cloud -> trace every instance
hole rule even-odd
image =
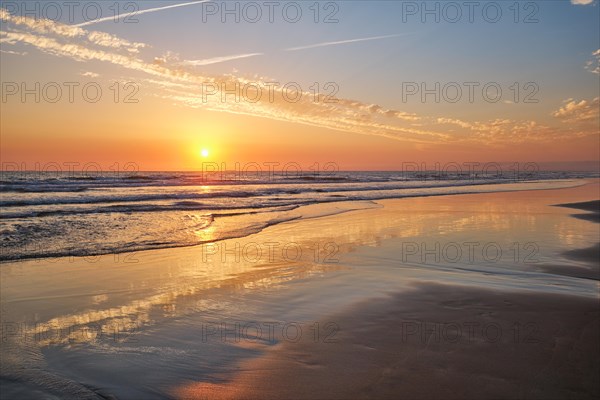
[[[307,92],[300,92],[297,101],[288,101],[291,94],[282,89],[282,84],[278,85],[268,79],[257,77],[250,79],[228,75],[213,78],[210,84],[189,83],[185,85],[175,84],[154,80],[147,80],[148,83],[153,83],[164,92],[160,97],[170,100],[174,104],[214,111],[268,118],[274,120],[285,121],[334,130],[371,135],[376,135],[418,143],[430,143],[449,139],[445,133],[422,129],[408,125],[405,121],[419,118],[414,115],[352,100],[329,98],[327,102],[320,96]],[[223,91],[217,90],[219,86]]]
[[[99,74],[92,72],[88,72],[90,71],[86,72],[80,73],[81,76],[92,78],[96,78],[100,76]]]
[[[588,5],[593,3],[595,1],[593,0],[571,0],[571,4],[576,5]]]
[[[315,48],[331,46],[343,44],[347,44],[352,43],[367,41],[378,40],[406,35],[407,34],[396,34],[392,35],[378,36],[371,37],[352,39],[339,41],[335,41],[325,42],[314,44],[284,49],[284,51],[295,51]]]
[[[0,50],[0,53],[15,55],[17,55],[24,56],[28,54],[27,52],[19,52],[7,50]]]
[[[553,116],[565,122],[573,123],[592,122],[597,123],[599,117],[600,103],[600,98],[597,97],[590,101],[582,100],[578,102],[572,99],[568,99],[564,101],[565,105],[560,108],[556,111],[552,113]]]
[[[106,33],[102,32],[93,31],[88,34],[87,37],[89,41],[97,45],[119,49],[120,48],[126,48],[126,50],[130,52],[135,53],[139,52],[139,49],[147,46],[146,44],[134,42],[133,43],[128,41]]]
[[[24,27],[36,33],[44,35],[54,35],[66,39],[83,38],[87,39],[90,43],[95,45],[117,49],[123,49],[131,53],[138,53],[140,48],[148,47],[142,43],[132,42],[107,33],[95,31],[87,31],[78,27],[64,24],[45,19],[38,19],[13,15],[4,9],[0,9],[0,19],[18,26]]]
[[[181,65],[194,66],[203,66],[208,65],[230,61],[240,59],[263,55],[263,53],[246,53],[248,54],[243,54],[227,56],[218,57],[200,60],[186,60],[180,63]]]
[[[596,74],[600,74],[600,49],[599,49],[592,53],[593,58],[594,56],[596,60],[591,60],[586,63],[586,67],[585,68],[589,71]]]
[[[466,142],[478,142],[485,143],[495,146],[501,146],[519,143],[530,143],[569,140],[576,138],[590,136],[596,134],[593,129],[570,129],[560,128],[544,125],[532,120],[517,121],[508,119],[498,119],[482,122],[478,121],[470,122],[448,118],[438,118],[437,123],[449,126],[454,125],[460,127],[464,131],[455,132],[452,128],[448,128],[454,138],[461,139]],[[464,130],[471,131],[466,135]]]
[[[135,12],[135,16],[147,13],[155,12],[173,8],[205,3],[212,0],[200,0],[202,1],[197,1],[166,6],[154,8],[149,9],[139,10]],[[78,24],[72,26],[79,27],[88,26],[94,24],[106,21],[115,20],[115,16],[108,16],[110,17],[105,17],[85,22]],[[124,17],[128,14],[118,15],[118,19]]]
[[[181,79],[185,80],[191,78],[183,71],[175,70],[159,65],[149,64],[129,54],[120,54],[109,51],[89,48],[83,45],[72,43],[62,43],[53,38],[33,34],[25,32],[8,32],[0,31],[0,42],[12,44],[22,42],[33,46],[46,53],[62,57],[68,57],[81,62],[94,60],[107,62],[133,70],[144,72],[151,75],[169,79]]]
[[[9,22],[26,27],[40,34],[54,34],[65,37],[76,37],[85,35],[86,31],[82,29],[59,23],[46,19],[42,19],[11,15],[5,8],[0,8],[0,19]]]
[[[597,134],[593,126],[555,128],[542,125],[534,121],[516,121],[505,119],[486,121],[465,121],[444,117],[429,117],[387,108],[382,105],[300,91],[298,97],[266,77],[248,77],[232,75],[208,75],[186,69],[176,54],[167,52],[164,56],[146,61],[133,48],[140,49],[146,46],[135,47],[133,43],[112,35],[85,31],[78,27],[68,26],[47,20],[39,22],[27,17],[16,17],[2,13],[0,17],[13,23],[19,27],[0,31],[0,42],[8,44],[23,43],[32,46],[45,53],[82,62],[101,61],[149,75],[145,80],[152,95],[172,102],[177,105],[240,115],[246,115],[365,135],[372,135],[424,145],[461,142],[490,143],[494,145],[508,145],[518,142],[540,142],[552,140],[568,140],[575,137]],[[567,121],[592,121],[597,114],[598,100],[576,102],[570,99],[554,114],[557,118]],[[206,65],[217,62],[213,59],[191,61],[189,65]],[[244,55],[218,57],[220,63],[227,59],[234,59]],[[232,89],[234,96],[242,97],[241,101],[232,101]],[[320,43],[322,47],[337,42]],[[371,37],[362,40],[377,40]]]
[[[226,88],[228,93],[233,86],[242,90],[250,88],[245,94],[252,98],[254,87],[270,90],[271,82],[263,78],[249,79],[230,75],[220,76],[207,76],[188,72],[175,65],[170,65],[171,60],[177,58],[171,54],[147,63],[133,54],[121,54],[108,50],[90,48],[84,43],[62,43],[56,38],[27,32],[11,31],[1,33],[0,41],[11,43],[21,42],[34,46],[43,52],[84,62],[94,60],[108,62],[131,70],[140,71],[156,77],[155,81],[168,80],[184,85],[178,93],[172,93],[175,85],[162,85],[164,89],[172,90],[165,97],[191,107],[201,107],[209,110],[256,116],[356,133],[371,134],[420,143],[430,143],[447,137],[444,133],[429,131],[409,126],[398,126],[397,123],[418,119],[415,115],[355,101],[332,98],[330,103],[323,101],[323,95],[316,98],[313,93],[301,93],[301,101],[292,102],[285,96],[290,94],[280,87],[273,88],[273,96],[264,96],[260,101],[254,102],[245,101],[237,102],[222,101],[220,89],[213,95],[204,100],[201,95],[203,87],[211,85],[218,88]],[[42,32],[51,32],[60,37],[71,36],[71,31],[62,34],[63,27],[56,23],[51,22]],[[26,21],[28,27],[36,28],[30,21]]]

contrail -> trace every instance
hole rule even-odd
[[[196,1],[160,7],[148,9],[140,10],[135,12],[135,16],[146,13],[154,12],[172,8],[180,7],[197,4],[206,3],[212,0],[202,0],[200,1]],[[127,16],[127,13],[125,13],[117,16],[113,16],[105,17],[89,21],[74,25],[74,26],[81,27],[90,25],[106,21],[112,20],[120,18]]]
[[[308,49],[335,45],[351,43],[366,41],[376,40],[395,37],[406,35],[407,34],[399,34],[380,36],[353,39],[347,40],[327,42],[324,42],[310,45],[295,47],[284,49],[284,51],[295,51]]]
[[[198,66],[202,66],[219,63],[234,60],[246,58],[256,56],[263,55],[263,53],[247,53],[249,54],[244,54],[228,56],[218,57],[208,59],[198,60],[187,60],[182,62],[181,65]]]

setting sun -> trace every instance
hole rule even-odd
[[[202,149],[200,153],[201,156],[205,158],[209,156],[209,151],[206,149]]]

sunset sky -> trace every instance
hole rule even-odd
[[[2,84],[1,153],[2,163],[24,163],[32,169],[35,163],[94,162],[105,166],[134,161],[142,170],[195,170],[203,162],[295,162],[305,165],[332,162],[347,170],[399,169],[402,162],[494,161],[499,162],[571,162],[599,160],[600,33],[598,0],[520,2],[517,11],[512,2],[495,2],[502,14],[495,23],[496,9],[483,10],[486,1],[473,10],[472,22],[466,7],[459,19],[455,9],[441,9],[439,22],[418,7],[436,8],[436,2],[374,2],[360,1],[320,2],[318,16],[313,2],[300,2],[301,17],[287,2],[278,2],[271,17],[265,2],[256,2],[263,15],[237,2],[239,23],[234,14],[222,14],[222,8],[236,9],[236,2],[195,2],[178,7],[167,7],[184,2],[139,1],[136,21],[83,18],[84,1],[74,11],[72,21],[66,6],[59,21],[37,19],[26,11],[36,8],[36,2],[1,2],[1,76]],[[435,102],[434,95],[406,94],[423,83],[432,88],[440,82],[440,102]],[[481,87],[489,83],[503,91],[497,102],[486,101]],[[82,86],[101,87],[102,96],[96,104],[85,100]],[[102,17],[114,15],[113,2],[95,2],[101,5]],[[32,93],[22,98],[21,88],[33,89],[40,82],[39,104]],[[37,14],[55,19],[56,10],[48,9]],[[474,82],[473,102],[469,101],[467,82]],[[303,90],[296,102],[290,100],[296,93],[281,86]],[[52,104],[56,87],[62,87],[62,97]],[[456,85],[462,88],[462,97],[453,103]],[[222,84],[241,98],[232,93],[221,97]],[[69,102],[69,81],[73,88],[73,101]],[[496,96],[493,87],[487,95],[491,100]],[[87,16],[95,14],[90,5]]]

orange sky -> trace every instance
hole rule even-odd
[[[562,166],[577,168],[580,161],[600,161],[598,73],[594,63],[600,55],[597,41],[598,21],[585,13],[586,6],[544,4],[546,18],[534,25],[516,25],[510,19],[493,24],[427,25],[417,20],[398,27],[382,7],[362,9],[363,3],[346,4],[346,18],[332,25],[316,25],[312,20],[291,24],[225,24],[215,21],[196,26],[184,18],[164,33],[150,28],[161,18],[172,21],[195,15],[193,7],[161,10],[140,16],[140,22],[126,26],[106,20],[81,26],[63,21],[44,21],[1,10],[3,42],[0,64],[2,70],[1,161],[33,168],[35,164],[79,162],[104,165],[135,163],[142,170],[196,170],[205,162],[234,163],[295,162],[306,167],[331,162],[346,170],[398,170],[404,162],[431,163],[466,162],[562,162]],[[480,90],[474,101],[437,101],[417,95],[406,98],[406,81],[424,82],[426,87],[452,82],[495,82],[503,91],[501,102],[484,101]],[[574,31],[556,41],[547,39],[534,55],[530,47],[518,48],[516,39],[535,32],[553,32],[558,18],[570,18]],[[32,94],[21,97],[21,85],[31,88],[39,85],[77,83],[73,103],[64,94],[55,104],[42,95],[38,104]],[[90,84],[100,87],[104,95],[94,104],[83,99],[81,86]],[[284,85],[293,83],[303,91],[300,102],[289,101]],[[242,94],[247,88],[259,87],[263,96],[255,103]],[[133,83],[135,104],[124,102],[129,92],[123,83]],[[533,81],[536,102],[523,102]],[[213,41],[196,41],[209,29],[214,30]],[[264,86],[279,81],[271,100]],[[313,93],[334,94],[329,103]],[[430,55],[445,53],[443,66]],[[232,88],[242,100],[221,93]],[[514,99],[513,82],[517,82],[520,98]],[[199,157],[201,148],[209,149],[210,157]],[[370,23],[355,25],[360,14]],[[466,46],[459,48],[447,47],[458,40]],[[120,92],[114,102],[115,81]]]

